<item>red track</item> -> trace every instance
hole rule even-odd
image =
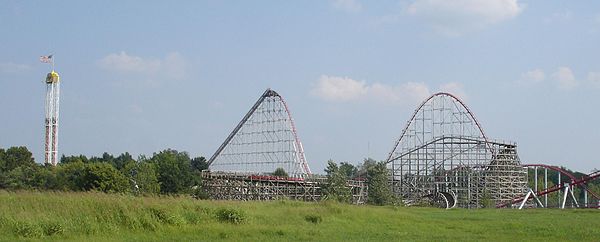
[[[567,184],[571,186],[582,185],[592,180],[596,179],[600,177],[600,171],[597,171],[590,174],[579,179],[572,180],[571,183]],[[542,191],[540,191],[536,194],[538,197],[547,194],[558,191],[566,187],[564,183],[562,184],[558,184],[552,187]],[[498,205],[497,208],[507,207],[508,206],[517,203],[521,202],[526,198],[522,197],[519,197],[514,199],[510,202]],[[528,199],[532,199],[531,195]],[[550,167],[547,168],[551,169]]]
[[[561,173],[567,176],[571,179],[571,183],[572,183],[578,179],[574,176],[574,175],[559,167],[555,166],[548,165],[542,164],[525,164],[524,167],[541,167],[553,170]],[[599,200],[600,200],[600,196],[592,191],[589,190],[585,184],[586,183],[583,183],[579,185],[595,198]]]

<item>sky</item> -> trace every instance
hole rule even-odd
[[[585,172],[600,167],[597,151],[600,139],[600,1],[514,0],[398,0],[366,1],[360,0],[266,1],[114,1],[109,4],[101,1],[31,1],[1,0],[0,13],[0,147],[27,146],[33,153],[37,162],[43,162],[44,79],[51,66],[39,62],[39,55],[54,54],[56,69],[61,75],[59,154],[98,156],[105,152],[116,154],[126,152],[149,155],[167,148],[188,152],[192,156],[210,157],[265,89],[272,88],[282,95],[289,104],[312,171],[322,173],[328,159],[357,164],[367,157],[384,160],[417,105],[428,96],[439,91],[451,92],[461,97],[474,113],[489,138],[516,141],[522,163],[547,163]]]

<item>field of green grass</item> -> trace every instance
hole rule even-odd
[[[0,241],[28,240],[33,241],[259,241],[464,241],[600,241],[600,210],[557,210],[553,209],[511,210],[483,209],[479,210],[391,207],[360,206],[334,203],[308,203],[284,200],[264,202],[205,201],[182,197],[140,197],[99,193],[27,192],[14,192],[0,191]]]

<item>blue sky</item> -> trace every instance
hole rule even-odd
[[[42,81],[50,66],[38,62],[39,55],[55,53],[57,71],[61,74],[61,121],[59,153],[99,155],[103,152],[147,154],[168,148],[188,151],[192,156],[210,156],[266,87],[274,88],[288,100],[312,171],[322,171],[328,159],[357,163],[367,156],[380,160],[384,159],[416,106],[427,96],[438,91],[450,91],[462,97],[482,124],[488,136],[517,142],[523,163],[550,163],[587,172],[600,166],[597,150],[600,143],[600,60],[600,1],[453,0],[373,1],[350,0],[318,1],[123,1],[110,3],[87,1],[4,1],[0,10],[0,108],[0,147],[26,145],[32,150],[38,162],[43,160],[43,108],[45,87]]]

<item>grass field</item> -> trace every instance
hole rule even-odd
[[[561,210],[547,209],[525,210],[503,210],[485,209],[477,210],[391,207],[360,206],[332,203],[308,203],[291,201],[247,202],[202,201],[183,197],[141,197],[95,193],[12,192],[0,191],[0,241],[30,240],[53,241],[206,241],[224,240],[231,241],[444,241],[591,241],[600,241],[600,210]]]

